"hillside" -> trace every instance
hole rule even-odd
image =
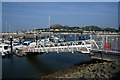
[[[118,30],[113,28],[101,28],[97,26],[91,25],[92,26],[88,26],[82,27],[83,30],[90,31],[109,31],[114,32],[118,32]]]
[[[92,25],[93,26],[88,26],[82,27],[83,30],[90,31],[101,31],[102,29],[100,27]]]
[[[65,29],[63,30],[67,29],[68,31],[72,30],[70,31],[76,31],[74,30],[78,31],[76,30],[84,31],[82,30],[89,31],[105,31],[118,32],[118,30],[113,28],[101,28],[97,26],[92,25],[83,27],[70,27],[66,25],[67,26],[63,26],[59,24],[54,24],[49,28],[52,29]]]
[[[54,29],[67,29],[69,27],[67,26],[63,26],[58,24],[54,24],[49,28]]]

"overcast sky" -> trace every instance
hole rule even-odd
[[[91,25],[95,25],[103,28],[107,27],[116,28],[117,30],[118,26],[118,3],[116,2],[3,2],[2,7],[2,15],[3,31],[8,31],[8,28],[7,29],[6,26],[9,27],[9,31],[33,29],[36,28],[36,29],[41,28],[45,28],[49,27],[48,24],[48,16],[52,17],[51,18],[50,23],[53,24],[58,24],[72,26],[77,26],[81,27]]]

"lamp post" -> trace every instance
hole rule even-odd
[[[10,41],[11,49],[11,53],[13,49],[12,42],[13,38],[14,37],[10,36]]]
[[[36,34],[36,46],[37,44],[38,36]]]

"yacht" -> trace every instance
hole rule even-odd
[[[9,47],[8,49],[9,45],[7,44],[2,43],[1,45],[0,43],[0,52],[2,56],[6,56],[4,55],[9,54]]]

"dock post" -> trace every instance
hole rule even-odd
[[[108,38],[106,34],[106,43],[108,43]]]
[[[12,38],[13,40],[12,36],[10,36],[10,41],[11,49],[11,53],[13,49],[12,42]]]
[[[36,46],[37,44],[38,36],[36,34]]]
[[[90,36],[91,41],[93,38],[92,37],[92,33]]]
[[[76,34],[74,35],[75,37],[74,41],[76,41]]]
[[[65,41],[63,42],[66,42],[66,35],[64,33],[64,37]]]
[[[25,39],[25,35],[24,34],[23,39]]]
[[[21,45],[22,41],[21,43],[21,38],[20,38],[19,42]]]
[[[2,34],[2,41],[5,37],[4,34],[3,36]]]
[[[81,32],[78,36],[78,40],[81,40],[81,36],[80,38],[81,34]]]
[[[77,41],[79,41],[79,34],[77,34]]]
[[[103,55],[102,50],[101,52],[100,50],[101,60],[103,60]]]

